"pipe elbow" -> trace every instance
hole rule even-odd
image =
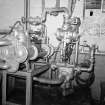
[[[47,13],[58,12],[63,12],[67,14],[69,18],[69,10],[65,7],[58,7],[56,8],[45,8],[42,14],[42,22],[45,22],[46,20]]]
[[[69,10],[65,7],[64,7],[59,8],[65,12],[63,13],[67,13],[69,16]]]

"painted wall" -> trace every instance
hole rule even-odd
[[[20,20],[21,16],[24,16],[24,0],[0,0],[0,29],[9,29],[9,26],[13,25],[15,21]]]
[[[84,40],[88,40],[86,41],[90,44],[95,44],[99,46],[99,50],[105,52],[105,13],[101,13],[103,12],[100,10],[86,10],[85,15],[86,16],[84,22],[81,27],[84,31],[83,33],[83,37],[81,38],[82,42]],[[92,94],[94,98],[95,99],[99,100],[100,96],[100,81],[103,81],[101,80],[105,81],[105,56],[96,56],[95,72],[96,77],[95,80],[94,85],[93,83],[91,90],[92,88]],[[93,16],[90,16],[90,11],[93,11]]]
[[[41,16],[42,10],[41,8],[42,6],[41,0],[30,0],[30,16],[34,17],[37,16]]]

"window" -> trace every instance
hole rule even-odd
[[[102,0],[85,0],[86,8],[87,9],[101,9],[101,4]],[[105,0],[104,0],[104,1],[105,1]]]

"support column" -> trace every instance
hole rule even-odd
[[[32,78],[31,73],[28,73],[26,77],[26,105],[32,105]]]
[[[6,71],[3,71],[2,82],[2,105],[6,105],[6,96],[7,98],[6,94],[7,96],[6,92],[7,82],[7,75]]]

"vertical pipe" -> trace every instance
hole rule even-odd
[[[68,0],[68,6],[69,14],[71,17],[72,13],[72,6],[73,0]]]
[[[77,0],[73,0],[74,5],[75,4]]]
[[[45,38],[42,43],[46,43],[47,41],[46,42],[47,36],[47,31],[45,23],[43,23],[42,27],[44,32]],[[42,15],[43,15],[45,7],[45,0],[42,0]],[[42,18],[42,20],[43,20],[43,19]]]
[[[75,5],[77,0],[72,0],[72,13],[75,7]]]
[[[25,22],[25,26],[24,24],[25,30],[29,31],[28,30],[29,28],[29,24],[28,21],[27,21],[30,16],[30,0],[24,0],[24,14]],[[26,67],[27,72],[29,69],[29,59],[27,59],[25,63],[26,63],[27,66]],[[29,44],[29,43],[28,41],[27,44],[27,48]],[[27,35],[28,35],[28,34],[27,33]],[[29,104],[28,103],[28,105],[29,105]]]
[[[2,105],[6,105],[7,97],[7,93],[6,90],[7,92],[6,86],[7,88],[7,71],[3,71],[2,78]]]
[[[26,77],[26,105],[32,105],[32,77],[31,73],[28,73]]]
[[[83,20],[85,18],[85,14],[86,4],[86,0],[83,0]]]
[[[45,8],[45,0],[42,0],[42,14]]]
[[[56,0],[56,7],[60,7],[60,0]]]
[[[26,20],[25,27],[26,31],[28,29],[29,25],[27,21],[30,15],[30,0],[24,0],[24,16]]]
[[[76,43],[76,50],[75,61],[75,65],[76,67],[78,63],[78,59],[79,49],[79,38],[78,41]]]

